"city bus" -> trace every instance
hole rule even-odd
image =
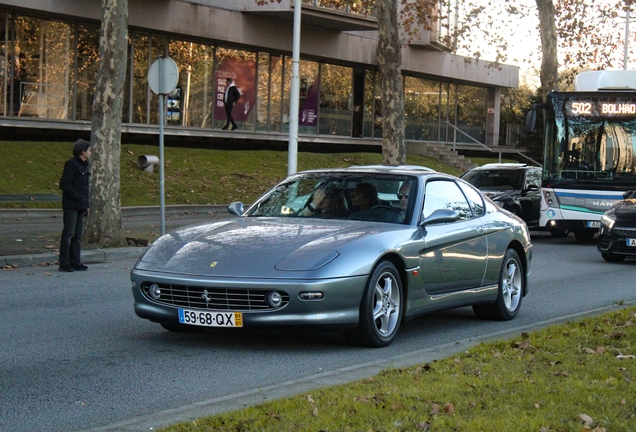
[[[534,130],[537,109],[543,109],[545,127],[540,219],[539,226],[550,231],[554,237],[564,237],[573,232],[577,240],[590,241],[598,231],[602,214],[620,200],[626,191],[636,189],[636,71],[585,71],[576,77],[574,92],[550,92],[544,104],[536,104],[528,114],[526,122],[526,131]]]

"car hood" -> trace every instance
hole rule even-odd
[[[254,218],[244,217],[229,221],[185,227],[163,236],[154,243],[139,260],[135,267],[139,269],[193,275],[228,277],[257,277],[261,278],[291,276],[288,272],[312,272],[325,266],[340,255],[339,249],[375,232],[391,229],[391,224],[366,223],[358,221],[285,218]]]
[[[636,220],[636,199],[626,199],[616,204],[614,208],[616,218],[620,220]]]

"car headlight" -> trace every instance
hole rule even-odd
[[[616,220],[615,213],[616,212],[612,209],[603,214],[601,218],[601,223],[602,227],[608,229],[606,230],[611,230]]]

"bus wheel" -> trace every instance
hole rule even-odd
[[[577,240],[582,241],[591,241],[594,237],[597,231],[595,230],[586,229],[584,230],[578,230],[574,231],[574,235]]]
[[[553,228],[549,230],[552,236],[552,237],[559,238],[563,238],[568,236],[569,234],[569,230],[564,228]]]

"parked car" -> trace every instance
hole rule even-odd
[[[517,315],[527,291],[533,249],[527,227],[522,221],[501,210],[471,185],[455,177],[420,167],[367,166],[344,169],[313,170],[295,174],[275,186],[244,211],[241,201],[230,204],[229,211],[238,217],[230,220],[185,227],[163,236],[150,246],[131,271],[134,310],[139,317],[154,321],[170,331],[189,331],[213,327],[301,326],[306,325],[343,332],[350,343],[374,347],[386,346],[393,341],[402,322],[422,314],[441,309],[471,306],[479,318],[509,320]],[[355,207],[362,201],[355,197],[357,189],[366,189],[377,200],[373,206],[365,209]],[[332,210],[324,203],[328,198]]]
[[[603,258],[609,262],[623,262],[627,256],[636,256],[636,191],[628,191],[623,196],[623,200],[618,203],[613,207],[605,212],[601,219],[601,228],[599,234],[597,247]]]
[[[479,189],[498,205],[523,219],[529,227],[535,228],[539,226],[540,210],[540,192],[542,169],[522,163],[493,163],[474,168],[462,174],[461,178]]]

